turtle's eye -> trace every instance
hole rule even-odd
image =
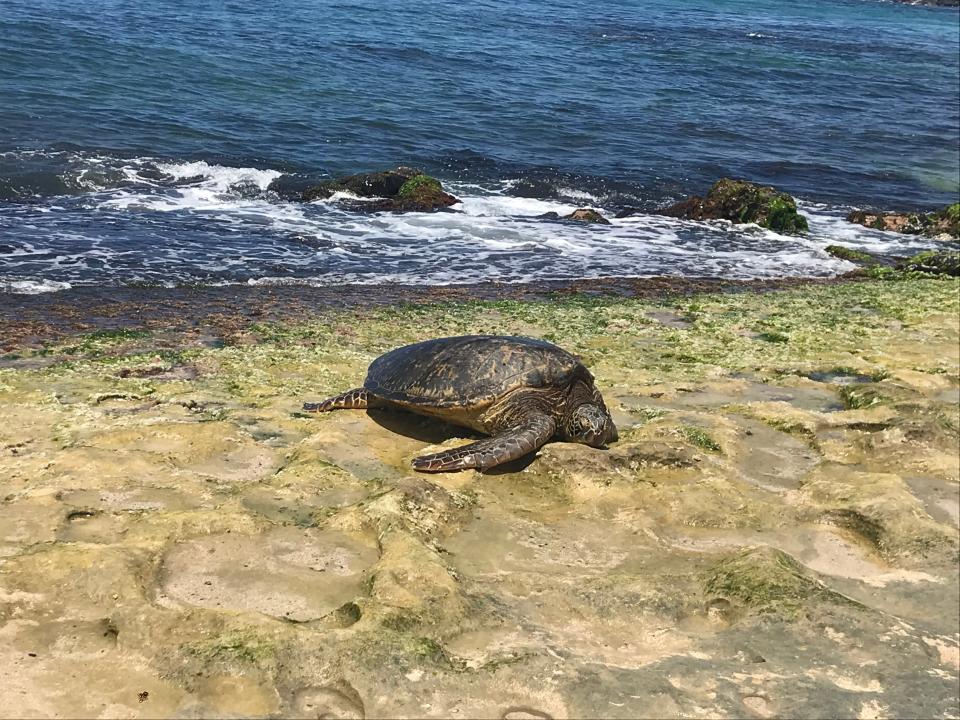
[[[596,405],[592,404],[583,404],[574,411],[571,418],[571,439],[595,447],[602,447],[607,443],[617,440],[617,432],[609,415]]]

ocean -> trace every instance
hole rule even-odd
[[[956,9],[920,7],[880,0],[689,0],[409,2],[104,1],[4,0],[0,2],[0,292],[46,292],[81,286],[389,283],[430,284],[666,275],[756,278],[835,275],[853,267],[823,252],[833,242],[884,252],[908,253],[930,242],[854,226],[842,219],[851,208],[932,209],[957,201],[960,183],[960,23]],[[299,203],[274,188],[403,164],[425,169],[463,201],[451,213],[359,214],[329,202]],[[708,187],[723,175],[769,183],[794,195],[812,227],[806,238],[787,238],[759,228],[686,222],[654,215],[651,211]],[[643,212],[602,227],[551,222],[538,215],[596,206],[609,216],[629,205]]]

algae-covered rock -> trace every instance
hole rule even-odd
[[[610,221],[605,218],[601,213],[591,208],[579,208],[561,219],[587,223],[600,224],[610,224]]]
[[[780,233],[791,234],[801,234],[808,230],[807,220],[797,212],[796,203],[792,197],[769,186],[760,186],[747,181],[724,178],[715,183],[706,197],[694,196],[660,211],[663,215],[694,220],[709,220],[724,219],[738,224],[753,223]]]
[[[704,588],[709,595],[737,601],[752,612],[790,617],[798,615],[802,610],[820,602],[850,605],[852,601],[831,590],[809,574],[802,565],[789,555],[779,550],[766,546],[760,546],[739,551],[716,565],[707,575]]]
[[[888,212],[865,210],[856,210],[848,214],[847,221],[874,229],[913,235],[919,235],[948,240],[960,239],[960,203],[955,203],[938,211],[928,213]]]
[[[824,248],[825,252],[833,257],[860,265],[871,266],[878,264],[878,259],[870,253],[860,250],[858,250],[844,246],[835,245],[831,245]]]
[[[359,174],[321,183],[305,190],[302,195],[303,202],[328,199],[340,191],[367,200],[348,204],[351,209],[370,212],[383,211],[406,212],[430,212],[456,204],[459,200],[444,191],[440,182],[416,169],[401,166],[392,170]]]
[[[899,269],[910,272],[919,272],[937,275],[960,276],[960,251],[925,251],[903,261],[898,265]]]
[[[16,347],[0,367],[0,547],[0,702],[9,717],[126,715],[228,717],[949,717],[956,714],[957,670],[958,378],[960,324],[956,284],[905,272],[903,282],[808,283],[783,292],[704,294],[658,299],[557,294],[546,301],[450,302],[351,309],[290,303],[276,322],[233,318],[211,328],[244,341],[222,343],[157,325],[154,334],[112,331],[52,340],[40,350]],[[586,358],[623,434],[606,450],[557,441],[523,462],[492,472],[413,476],[410,457],[465,441],[455,429],[412,415],[353,412],[301,416],[301,401],[348,387],[384,350],[431,337],[467,333],[545,336]],[[196,372],[165,379],[187,362]]]
[[[399,211],[430,211],[456,204],[458,199],[444,191],[440,182],[433,177],[423,174],[418,174],[405,182],[401,187],[393,200],[394,205],[391,209]]]
[[[319,199],[326,199],[338,192],[348,192],[361,198],[384,198],[396,196],[404,184],[413,177],[420,175],[421,171],[411,168],[402,166],[391,170],[358,174],[324,182],[307,189],[303,194],[303,201],[308,202]]]

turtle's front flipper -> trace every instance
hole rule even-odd
[[[519,458],[538,449],[552,437],[556,430],[556,422],[548,415],[536,415],[529,418],[522,423],[494,437],[442,452],[415,458],[412,463],[415,470],[423,472],[446,472],[475,468],[482,471]]]
[[[367,409],[370,405],[370,398],[366,389],[362,388],[356,388],[317,403],[305,403],[303,406],[303,412],[326,412],[339,409]]]

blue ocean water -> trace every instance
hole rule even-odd
[[[822,253],[831,242],[907,250],[922,243],[848,225],[840,218],[849,207],[930,208],[956,201],[960,185],[960,23],[956,9],[919,7],[881,0],[621,0],[604,4],[563,0],[356,2],[227,1],[1,0],[0,5],[0,285],[12,291],[50,290],[80,284],[211,282],[429,282],[664,273],[740,277],[830,274],[850,268]],[[702,192],[720,176],[737,176],[775,185],[799,197],[814,226],[808,239],[791,241],[755,228],[712,227],[640,214],[601,229],[538,221],[535,215],[589,205],[611,213],[626,205],[651,210],[691,192]],[[286,174],[304,180],[399,165],[418,165],[439,176],[464,201],[454,212],[431,215],[357,215],[332,204],[291,202],[269,189]]]

